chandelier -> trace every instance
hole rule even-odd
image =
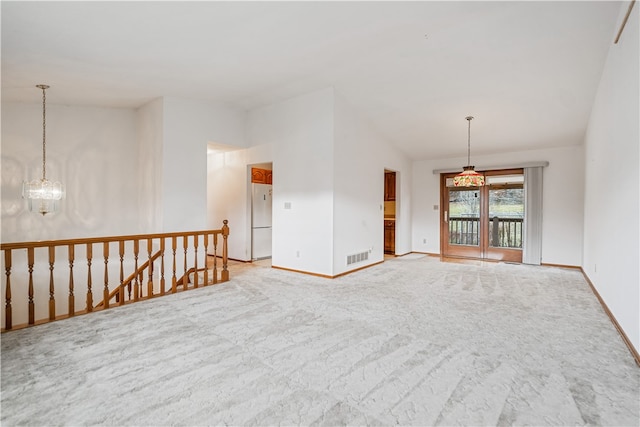
[[[43,216],[51,212],[55,212],[58,206],[58,201],[62,199],[64,195],[64,188],[60,182],[52,182],[46,179],[46,90],[50,86],[41,84],[36,86],[42,90],[43,117],[42,150],[43,159],[42,162],[42,178],[33,180],[29,182],[23,182],[23,188],[22,195],[28,202],[28,207],[31,212],[35,211],[41,213]]]
[[[471,116],[467,116],[466,119],[468,122],[468,159],[467,166],[462,167],[464,171],[454,177],[453,181],[454,187],[477,187],[484,186],[485,182],[484,176],[478,173],[474,169],[475,167],[470,164],[470,124],[473,117]]]

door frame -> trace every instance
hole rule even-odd
[[[383,170],[383,201],[381,207],[383,211],[383,230],[382,237],[383,235],[382,250],[383,256],[386,254],[395,256],[397,251],[397,233],[399,221],[400,202],[401,198],[398,190],[400,186],[400,171],[385,167]],[[386,224],[391,220],[385,217],[383,205],[387,202],[386,197],[387,184],[386,177],[386,173],[392,173],[394,176],[394,196],[393,201],[395,206],[393,222],[393,226],[394,230],[393,235],[393,251],[386,251],[386,233],[387,235]]]
[[[442,207],[440,217],[440,252],[442,256],[448,257],[467,258],[522,263],[522,249],[504,248],[491,247],[489,243],[489,203],[488,190],[489,186],[477,187],[470,188],[477,188],[480,194],[479,240],[479,246],[461,245],[449,245],[449,223],[447,218],[449,210],[449,191],[446,185],[447,178],[451,178],[457,175],[457,173],[440,173],[440,206]],[[524,169],[518,168],[516,169],[507,169],[483,171],[478,171],[486,176],[496,176],[505,175],[524,174]]]

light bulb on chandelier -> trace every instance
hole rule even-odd
[[[42,90],[43,114],[43,127],[42,152],[43,156],[42,167],[42,178],[33,180],[29,182],[23,182],[22,197],[27,199],[29,211],[35,211],[43,215],[56,211],[58,207],[58,201],[62,199],[65,193],[63,185],[59,181],[53,182],[49,181],[46,177],[46,90],[50,86],[41,84],[36,86]]]

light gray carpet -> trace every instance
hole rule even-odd
[[[639,425],[640,371],[578,270],[488,263],[463,264],[445,263],[427,256],[390,259],[382,264],[333,280],[263,267],[263,263],[231,266],[231,282],[2,335],[1,425],[479,425]]]

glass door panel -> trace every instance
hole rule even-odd
[[[513,188],[497,188],[489,187],[489,246],[499,248],[513,248],[522,249],[523,224],[524,216],[524,189],[521,186]]]
[[[449,244],[456,245],[464,245],[479,246],[480,242],[480,201],[478,189],[467,189],[451,188],[449,191],[449,216],[448,220],[449,226]]]
[[[449,256],[480,258],[482,254],[481,245],[481,207],[480,188],[461,188],[446,185],[446,180],[443,184],[444,190],[442,202],[444,215],[441,221],[442,238],[441,243],[443,255]]]

